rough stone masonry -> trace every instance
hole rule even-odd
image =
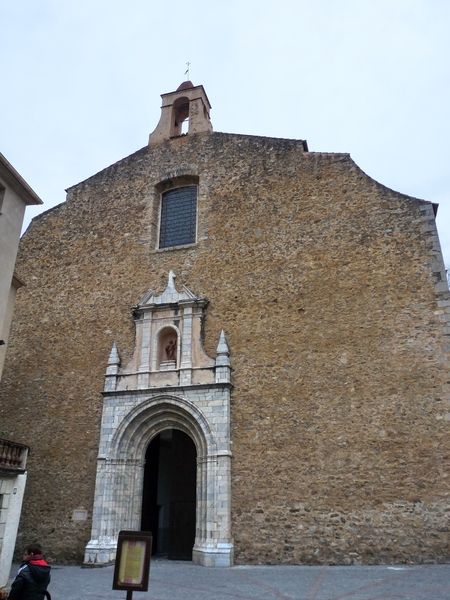
[[[202,131],[162,137],[68,190],[67,201],[35,218],[21,242],[17,273],[27,284],[19,292],[1,391],[0,420],[5,436],[31,446],[29,473],[19,541],[40,539],[55,560],[80,561],[90,536],[105,372],[113,342],[117,343],[123,364],[130,360],[136,343],[132,309],[148,289],[163,292],[169,271],[176,273],[177,282],[209,300],[201,335],[207,356],[215,357],[219,331],[225,330],[232,367],[231,415],[231,528],[235,563],[292,564],[329,564],[413,562],[442,562],[449,559],[449,434],[450,298],[434,219],[436,205],[388,189],[365,174],[347,154],[309,152],[304,141]],[[161,196],[168,188],[197,184],[197,229],[195,243],[162,250],[157,247]]]

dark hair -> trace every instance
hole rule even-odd
[[[32,543],[34,544],[30,544],[25,547],[25,553],[32,555],[40,555],[43,553],[41,545],[37,543]]]

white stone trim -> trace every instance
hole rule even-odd
[[[216,389],[187,389],[184,396],[172,393],[151,395],[143,400],[140,392],[105,395],[93,514],[92,537],[86,548],[85,563],[89,565],[107,564],[114,560],[118,534],[121,529],[139,530],[140,524],[144,462],[146,449],[151,440],[163,430],[172,428],[181,430],[191,437],[196,447],[197,455],[197,488],[196,533],[193,555],[194,562],[208,566],[231,566],[233,558],[230,521],[231,507],[231,462],[229,416],[229,388]]]
[[[121,367],[119,353],[114,343],[105,376],[104,399],[97,468],[91,539],[86,548],[85,565],[107,564],[114,560],[118,534],[122,529],[139,530],[141,523],[142,493],[146,450],[151,440],[163,430],[180,429],[193,440],[197,452],[196,531],[193,559],[197,564],[231,566],[233,558],[230,518],[231,512],[231,464],[230,415],[231,367],[225,333],[221,332],[215,361],[203,349],[201,334],[202,319],[208,302],[206,298],[198,297],[184,285],[179,293],[175,286],[175,274],[170,270],[166,289],[161,295],[149,290],[134,311],[136,339],[133,357],[125,367]],[[169,363],[160,370],[158,363],[161,332],[169,327],[177,333],[177,360],[174,367]]]
[[[23,499],[27,476],[27,472],[11,476],[0,476],[0,492],[4,497],[4,505],[0,508],[4,518],[0,518],[0,524],[4,527],[0,536],[0,589],[6,585],[9,577],[20,518]]]

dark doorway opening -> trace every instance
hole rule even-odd
[[[191,438],[180,430],[168,429],[157,435],[150,443],[146,451],[144,477],[141,530],[153,532],[153,554],[176,560],[192,560],[192,550],[195,538],[196,484],[196,448]]]

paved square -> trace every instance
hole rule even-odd
[[[240,566],[229,568],[207,568],[194,565],[188,562],[153,560],[151,564],[149,590],[145,593],[134,592],[133,600],[360,600],[450,600],[450,565],[382,566]],[[85,569],[73,566],[53,566],[52,579],[49,589],[54,600],[105,600],[125,600],[126,592],[112,590],[113,568]]]

